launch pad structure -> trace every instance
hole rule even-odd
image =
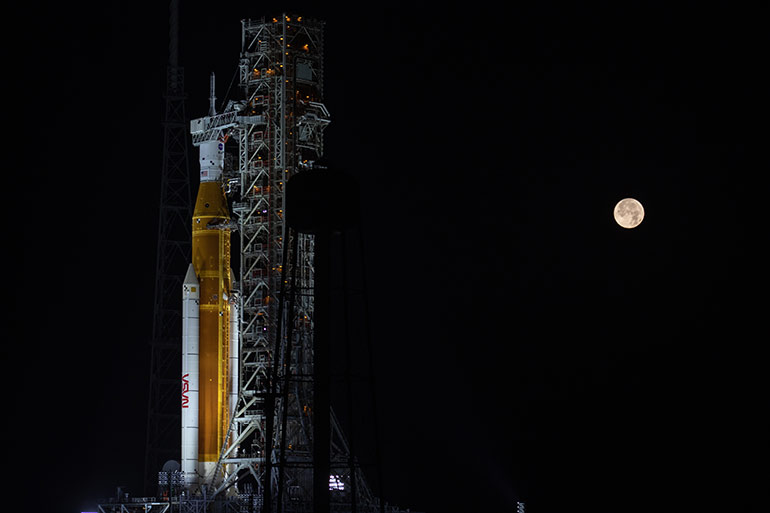
[[[316,327],[327,323],[314,298],[324,274],[315,272],[318,259],[328,246],[328,239],[290,227],[287,221],[287,183],[298,173],[319,173],[316,164],[323,156],[323,132],[331,118],[323,102],[323,22],[285,14],[278,18],[241,21],[241,51],[238,69],[238,96],[217,113],[213,73],[208,116],[190,121],[192,144],[200,149],[201,183],[192,219],[192,260],[183,284],[182,385],[182,443],[181,466],[168,462],[159,476],[159,498],[119,499],[99,505],[101,513],[145,511],[206,512],[399,512],[375,498],[328,402],[328,396],[319,395],[314,340]],[[237,276],[230,269],[230,247],[237,248]],[[229,241],[232,232],[237,232],[237,241]]]

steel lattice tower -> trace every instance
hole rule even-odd
[[[191,251],[190,215],[192,206],[188,158],[188,135],[185,111],[184,72],[178,61],[178,37],[179,17],[178,0],[172,0],[170,6],[170,33],[165,100],[163,157],[161,175],[154,303],[154,318],[151,345],[151,359],[145,468],[145,490],[151,493],[157,486],[157,475],[165,461],[179,458],[180,446],[180,418],[179,409],[181,357],[181,299],[179,293]]]
[[[287,180],[304,165],[319,158],[323,152],[321,132],[330,119],[322,100],[323,23],[284,17],[267,21],[242,20],[242,43],[239,80],[243,106],[235,134],[238,146],[238,173],[241,200],[232,210],[239,215],[241,305],[241,395],[232,428],[235,434],[233,447],[239,447],[242,459],[231,453],[223,456],[238,466],[231,476],[247,470],[252,473],[261,497],[267,481],[277,497],[279,474],[276,466],[282,441],[291,454],[284,458],[303,467],[303,471],[287,472],[285,490],[291,490],[297,499],[305,499],[311,491],[307,474],[312,463],[312,442],[309,425],[312,408],[312,370],[313,268],[313,241],[311,236],[291,236],[284,221],[285,199],[284,190]],[[296,307],[289,336],[289,312],[279,308],[280,292],[287,292],[290,284],[295,295]],[[277,393],[278,382],[286,376],[271,373],[287,364],[292,377],[287,395]],[[296,244],[296,264],[288,263],[288,248]],[[285,441],[280,426],[284,411],[287,416]],[[287,349],[288,336],[293,337],[290,354],[280,354]],[[275,342],[279,335],[282,341],[276,355]],[[293,280],[281,288],[282,277]]]
[[[322,132],[331,120],[323,101],[323,22],[284,15],[279,20],[242,20],[242,44],[239,71],[240,100],[229,101],[224,113],[206,121],[207,132],[193,133],[193,139],[213,136],[209,131],[228,129],[229,137],[237,143],[237,155],[230,171],[224,173],[231,184],[239,183],[239,199],[233,203],[240,243],[239,299],[240,365],[240,393],[219,464],[226,478],[209,493],[215,495],[237,483],[240,494],[250,489],[257,502],[270,511],[309,511],[312,503],[313,444],[312,428],[313,404],[314,236],[292,232],[285,222],[285,186],[290,177],[311,167],[323,154]],[[331,417],[331,468],[337,486],[356,490],[355,503],[372,508],[375,502],[360,470],[350,471],[349,449],[333,413]]]
[[[284,458],[305,468],[286,469],[284,490],[291,490],[295,500],[311,497],[309,467],[312,463],[311,411],[312,398],[313,244],[312,236],[290,237],[284,219],[286,181],[306,162],[319,159],[323,151],[321,133],[330,118],[322,102],[323,43],[321,23],[291,19],[285,15],[279,20],[242,23],[242,46],[240,68],[240,88],[251,114],[261,115],[263,124],[246,123],[239,130],[239,166],[241,177],[241,258],[243,373],[242,389],[244,396],[253,394],[257,401],[247,400],[244,404],[248,409],[257,406],[258,416],[243,427],[256,430],[251,442],[252,455],[262,460],[261,466],[256,460],[260,486],[267,482],[264,473],[270,472],[271,494],[277,498],[279,475],[277,465],[282,440],[290,453]],[[279,351],[288,349],[288,311],[281,320],[278,316],[282,276],[293,277],[291,285],[296,298],[296,312],[293,317],[291,354],[275,354],[274,342],[279,335],[284,341]],[[287,395],[277,394],[279,375],[271,376],[270,372],[283,367],[281,362],[289,366],[292,378]],[[284,273],[284,250],[296,244],[296,263]],[[284,411],[287,415],[285,441],[281,435],[280,425]]]

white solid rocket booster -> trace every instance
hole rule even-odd
[[[199,430],[198,426],[199,406],[199,284],[192,264],[190,263],[183,284],[182,310],[183,314],[182,335],[182,403],[181,407],[182,441],[181,468],[185,478],[185,484],[190,487],[198,483],[198,445]]]

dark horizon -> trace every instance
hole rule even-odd
[[[710,18],[695,4],[528,5],[501,14],[495,4],[454,7],[390,2],[351,9],[300,3],[289,11],[326,21],[324,102],[333,119],[325,134],[325,157],[359,183],[387,502],[427,513],[515,511],[517,500],[527,503],[527,512],[691,510],[696,503],[728,503],[731,511],[759,511],[760,474],[757,455],[766,424],[760,420],[763,362],[758,341],[760,304],[753,299],[760,264],[749,244],[762,235],[749,227],[757,164],[747,151],[756,138],[754,82],[747,74],[754,65],[751,15],[732,8]],[[24,334],[6,354],[10,391],[24,384],[12,409],[22,420],[5,424],[25,494],[72,513],[124,485],[136,495],[142,489],[162,141],[162,98],[168,54],[168,6],[161,2],[115,2],[96,7],[56,5],[28,15],[30,30],[16,54],[22,79],[18,95],[22,145],[13,184],[14,212],[8,219],[22,245],[11,291],[15,332]],[[283,3],[206,9],[182,3],[180,60],[185,69],[188,118],[207,114],[209,72],[216,71],[219,102],[225,98],[240,52],[240,19],[280,15]],[[640,200],[646,212],[642,225],[627,231],[612,220],[614,203],[627,196]]]

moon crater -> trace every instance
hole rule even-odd
[[[640,202],[633,198],[626,198],[619,201],[614,208],[614,217],[616,221],[621,227],[629,229],[637,227],[642,221],[644,217],[644,208]]]

